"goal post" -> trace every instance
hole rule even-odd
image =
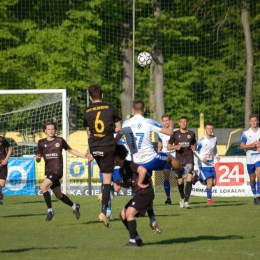
[[[53,96],[58,95],[58,102],[61,102],[61,125],[58,126],[61,128],[61,135],[66,141],[68,136],[68,109],[69,105],[67,103],[67,94],[66,89],[26,89],[24,90],[0,90],[0,97],[4,98],[4,95],[27,95],[29,94],[42,95],[42,97],[47,94],[47,100],[43,103],[38,102],[38,98],[33,104],[26,104],[26,107],[19,108],[12,111],[5,111],[2,115],[0,112],[1,122],[1,132],[6,131],[12,131],[12,129],[4,129],[7,124],[9,123],[3,122],[2,118],[9,118],[14,117],[15,112],[18,118],[25,111],[35,111],[36,109],[40,109],[50,104],[55,101],[51,101]],[[66,194],[69,192],[69,181],[67,175],[67,153],[63,151],[63,193]],[[52,112],[46,111],[47,115],[45,116],[50,116]],[[41,119],[44,120],[44,116],[42,116]],[[40,125],[41,121],[37,124]]]

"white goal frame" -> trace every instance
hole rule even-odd
[[[68,136],[67,129],[67,122],[68,124],[67,115],[67,94],[66,89],[25,89],[23,90],[0,90],[0,95],[9,94],[19,94],[49,94],[56,93],[54,94],[60,93],[62,96],[62,136],[66,141]],[[67,195],[67,153],[63,151],[63,185],[62,183],[63,189],[63,193]]]

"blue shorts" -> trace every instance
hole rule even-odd
[[[122,181],[120,180],[122,179],[120,174],[119,172],[119,168],[115,168],[117,169],[114,169],[112,176],[112,182],[114,182],[114,183],[118,180]],[[101,171],[100,173],[100,181],[102,184],[103,180],[103,175]]]
[[[147,176],[150,177],[152,176],[152,171],[158,170],[162,170],[166,168],[165,167],[168,161],[168,157],[166,153],[158,152],[157,151],[157,156],[149,162],[143,164],[139,163],[139,165],[143,166],[147,171]],[[170,164],[169,165],[170,167]]]
[[[254,174],[256,170],[256,168],[260,167],[260,161],[258,162],[257,162],[254,164],[247,164],[247,170],[249,175],[252,174]]]
[[[210,178],[216,179],[216,172],[214,167],[202,167],[200,168],[199,181],[200,181],[202,185],[206,185],[206,180]]]

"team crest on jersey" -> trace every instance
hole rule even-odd
[[[44,144],[44,147],[47,147],[47,144]]]
[[[56,147],[60,147],[60,144],[58,143],[55,144]]]
[[[191,137],[191,135],[187,135],[187,138],[190,139]]]
[[[142,128],[142,124],[140,122],[137,126],[138,129]]]

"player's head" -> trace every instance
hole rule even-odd
[[[145,110],[145,108],[144,101],[141,99],[137,99],[133,101],[133,103],[132,110],[134,114],[144,114]]]
[[[100,100],[103,98],[103,94],[102,91],[101,86],[96,84],[97,85],[91,85],[88,90],[91,101]]]
[[[258,119],[258,115],[256,114],[251,114],[249,117],[249,121],[250,127],[254,128],[258,127],[259,120]]]
[[[170,115],[166,114],[163,114],[161,117],[163,127],[168,128],[170,125]]]
[[[52,121],[47,121],[49,122],[45,122],[45,123],[42,128],[43,128],[43,130],[48,137],[52,137],[54,136],[57,129],[57,125],[56,123]]]
[[[115,146],[115,150],[114,154],[117,158],[117,156],[122,160],[123,160],[127,157],[128,153],[128,151],[124,145],[120,145],[118,144]]]
[[[181,116],[183,117],[180,117],[179,123],[180,129],[186,129],[188,125],[188,118],[185,116]]]
[[[211,136],[213,133],[213,124],[209,122],[208,121],[205,125],[205,131],[207,135]]]

